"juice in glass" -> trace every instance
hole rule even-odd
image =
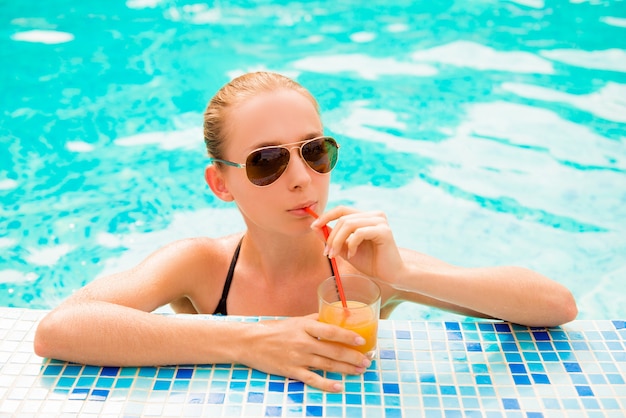
[[[354,331],[363,337],[366,341],[365,345],[350,348],[357,349],[371,359],[375,357],[377,346],[377,333],[380,310],[380,289],[376,283],[366,277],[357,275],[342,275],[341,279],[348,307],[343,306],[338,293],[334,275],[325,280],[318,288],[319,314],[319,321],[340,326],[340,327]]]

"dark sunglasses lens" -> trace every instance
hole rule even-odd
[[[289,162],[290,154],[287,149],[276,147],[272,147],[255,151],[249,155],[246,161],[246,172],[249,179],[252,183],[258,186],[263,186],[268,185],[276,181],[285,170]]]
[[[319,173],[327,173],[331,171],[336,164],[338,156],[338,146],[334,139],[330,138],[321,138],[304,144],[302,148],[302,155],[305,160],[312,169]]]

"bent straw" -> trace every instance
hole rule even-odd
[[[347,308],[347,304],[343,288],[335,258],[333,256],[330,261],[334,271],[336,283],[342,305],[345,308]],[[319,217],[313,210],[306,206],[305,210],[307,213],[316,219]],[[326,241],[329,236],[329,230],[327,225],[323,225],[322,228]]]

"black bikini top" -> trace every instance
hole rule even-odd
[[[229,269],[224,286],[220,300],[213,315],[227,315],[227,299],[232,281],[236,264],[239,256],[240,251],[243,238],[239,242],[239,243],[233,255]],[[332,274],[335,275],[334,269],[330,259],[328,259]]]

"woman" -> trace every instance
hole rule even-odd
[[[40,321],[34,347],[39,356],[90,364],[128,366],[176,364],[240,363],[268,373],[286,376],[327,391],[342,391],[341,383],[321,376],[314,369],[350,374],[363,373],[371,363],[363,354],[344,345],[357,346],[365,342],[355,333],[317,321],[316,287],[332,273],[327,257],[336,257],[341,274],[358,273],[374,278],[382,288],[381,317],[387,317],[400,302],[410,301],[473,316],[495,318],[533,326],[553,326],[573,320],[578,310],[570,292],[559,284],[530,270],[514,267],[464,268],[453,266],[423,254],[397,247],[384,214],[337,207],[323,214],[327,202],[330,177],[338,152],[335,140],[324,136],[317,103],[308,91],[294,81],[274,73],[261,72],[243,75],[222,87],[206,108],[204,126],[206,145],[213,162],[205,170],[205,180],[218,198],[236,203],[248,227],[245,232],[216,239],[202,237],[178,241],[161,248],[133,269],[95,280],[69,298]],[[290,317],[284,320],[245,323],[230,321],[197,321],[188,316],[164,316],[149,313],[168,303],[179,313],[227,314]],[[321,226],[334,221],[334,228],[325,242]],[[322,215],[315,222],[304,208],[309,208]]]

